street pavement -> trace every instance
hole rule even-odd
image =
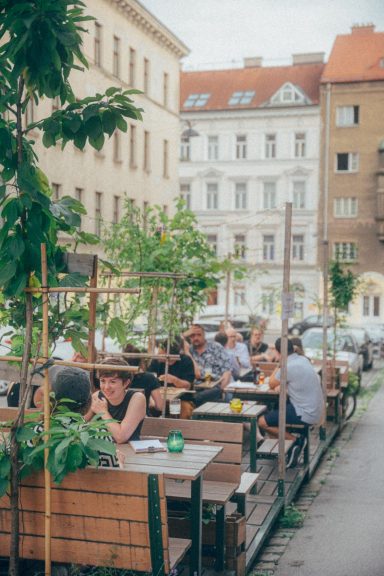
[[[273,572],[274,576],[384,576],[384,453],[383,447],[384,431],[384,387],[382,386],[370,402],[368,408],[352,431],[351,438],[344,444],[341,452],[319,493],[310,506],[302,528],[298,530],[290,541]]]

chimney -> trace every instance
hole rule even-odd
[[[262,67],[262,62],[263,58],[261,57],[245,57],[243,60],[244,69],[245,68],[251,68]]]
[[[351,27],[351,33],[354,34],[369,34],[374,33],[375,29],[375,25],[373,23],[370,23],[366,24],[356,24]]]
[[[325,53],[323,52],[319,52],[315,53],[309,53],[293,54],[292,57],[292,61],[293,65],[306,64],[313,64],[324,63],[324,57]]]

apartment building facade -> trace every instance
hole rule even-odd
[[[321,198],[319,214],[320,265],[323,266],[323,252],[321,242],[325,236],[328,240],[329,257],[343,262],[354,272],[361,276],[362,282],[359,294],[349,311],[353,322],[362,324],[367,322],[384,323],[384,32],[375,32],[373,25],[353,26],[351,33],[337,37],[321,80],[321,111],[323,122],[321,149]]]
[[[244,68],[201,72],[186,72],[181,74],[181,132],[180,192],[190,209],[196,213],[200,227],[205,232],[212,247],[221,258],[231,254],[240,259],[247,267],[247,278],[241,282],[232,282],[229,297],[229,316],[246,320],[250,315],[268,317],[271,327],[280,327],[281,299],[283,271],[285,202],[293,202],[291,262],[291,286],[295,294],[295,318],[301,318],[315,310],[319,291],[319,274],[317,262],[317,228],[320,124],[319,83],[324,66],[321,54],[294,55],[292,65],[284,67],[264,67],[260,58],[245,59]],[[226,291],[224,282],[203,313],[207,316],[224,316]]]
[[[120,220],[125,198],[141,207],[156,204],[172,211],[173,201],[178,192],[179,100],[180,59],[189,53],[187,47],[136,0],[87,0],[85,10],[97,19],[86,24],[89,33],[83,35],[84,51],[89,63],[89,70],[83,73],[75,71],[70,79],[76,95],[81,98],[105,91],[110,86],[141,90],[143,94],[133,96],[136,105],[143,109],[143,122],[131,120],[126,133],[118,131],[105,144],[99,153],[88,144],[82,152],[68,144],[63,152],[60,147],[46,149],[42,146],[40,132],[32,134],[37,143],[40,162],[51,183],[54,195],[58,197],[66,195],[74,196],[84,204],[87,210],[82,223],[83,230],[101,235],[102,223],[113,223]],[[28,107],[29,120],[37,120],[49,114],[61,104],[57,101],[42,103],[38,108]]]

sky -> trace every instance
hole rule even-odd
[[[357,24],[375,23],[377,31],[384,31],[384,0],[138,0],[145,7],[186,44],[191,51],[190,55],[183,60],[183,68],[187,70],[242,66],[243,57],[262,56],[265,64],[270,66],[290,64],[292,54],[307,52],[324,52],[328,58],[336,35],[349,33],[352,25]]]

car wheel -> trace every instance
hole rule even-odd
[[[4,380],[0,380],[0,396],[2,396],[6,395],[8,388],[8,382]]]

